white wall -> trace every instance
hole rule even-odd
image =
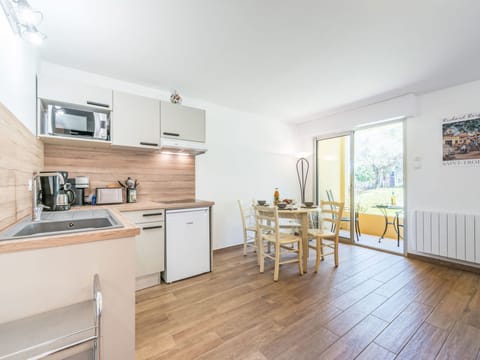
[[[36,94],[35,79],[37,68],[37,52],[34,47],[13,33],[3,12],[4,11],[0,11],[0,101],[29,129],[35,134],[36,114]]]
[[[410,117],[415,115],[417,106],[416,100],[416,96],[412,94],[402,96],[359,108],[355,110],[351,110],[334,114],[305,122],[298,125],[298,130],[302,145],[307,146],[304,151],[311,151],[313,136],[326,135],[352,130],[360,125],[405,116]]]
[[[480,167],[452,166],[442,166],[442,139],[441,120],[446,117],[474,112],[480,112],[480,80],[465,84],[425,94],[419,97],[419,113],[417,117],[408,120],[407,127],[407,157],[409,161],[407,169],[408,179],[408,202],[410,209],[447,211],[452,212],[480,214],[480,192],[479,188],[480,172]],[[421,169],[415,169],[413,161],[417,157],[421,158]]]
[[[282,198],[298,198],[298,188],[295,169],[296,135],[294,127],[268,118],[223,107],[197,99],[184,98],[183,104],[206,109],[207,141],[208,153],[196,157],[196,194],[199,199],[215,201],[214,214],[214,248],[221,248],[242,242],[241,222],[236,199],[242,199],[248,201],[254,198],[272,200],[274,187],[279,187]],[[54,73],[58,76],[100,86],[151,97],[168,100],[170,95],[168,91],[144,86],[45,62],[40,62],[39,82],[43,73]]]
[[[291,126],[253,115],[215,106],[207,106],[207,141],[209,150],[206,154],[197,157],[196,181],[198,198],[216,201],[214,231],[214,247],[218,248],[242,242],[240,217],[236,200],[241,199],[249,202],[252,198],[272,201],[275,186],[279,188],[281,198],[290,198],[299,199],[299,191],[296,178],[293,133]]]

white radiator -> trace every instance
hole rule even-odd
[[[476,263],[480,263],[480,215],[474,215],[453,213],[422,211],[416,211],[413,213],[412,224],[412,235],[414,240],[415,250],[422,253],[446,257],[458,260]]]

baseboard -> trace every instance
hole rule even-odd
[[[426,256],[415,253],[408,253],[407,256],[409,258],[419,260],[430,263],[447,267],[458,270],[461,270],[475,273],[480,274],[480,267],[473,265],[469,265],[451,261],[439,258],[435,258],[430,256]]]
[[[243,247],[243,243],[238,244],[230,245],[228,246],[216,249],[213,250],[213,253],[219,253],[232,250],[241,247]]]
[[[153,273],[155,274],[150,274],[145,276],[139,277],[136,278],[136,291],[144,289],[150,287],[155,286],[160,284],[160,273]]]

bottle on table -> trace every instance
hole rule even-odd
[[[277,205],[280,200],[280,196],[278,188],[275,188],[274,195],[274,205]]]
[[[396,206],[397,200],[394,192],[392,192],[391,201],[391,206]]]

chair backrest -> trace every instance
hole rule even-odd
[[[279,228],[279,224],[278,211],[277,207],[271,207],[255,206],[255,215],[257,227],[257,232],[261,234],[267,233],[275,235],[278,241]]]
[[[327,222],[334,223],[335,235],[338,236],[340,229],[341,221],[343,213],[344,206],[344,202],[325,201],[320,201],[320,205],[322,216],[322,221]]]
[[[243,229],[246,230],[247,227],[252,226],[256,226],[255,219],[255,213],[251,205],[247,206],[240,200],[237,200],[239,206],[241,217]]]

